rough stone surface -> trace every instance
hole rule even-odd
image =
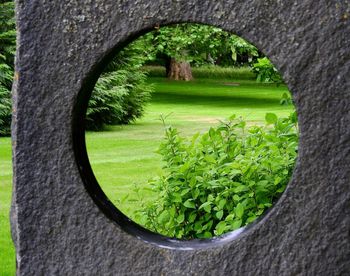
[[[18,275],[350,275],[350,52],[350,4],[349,0],[327,1],[301,0],[216,0],[64,0],[60,1],[38,0],[29,1],[17,0],[18,45],[14,94],[13,140],[14,188],[11,217],[13,236],[16,246]],[[207,248],[188,250],[168,249],[147,243],[126,233],[100,211],[84,187],[73,150],[73,131],[72,122],[79,93],[84,97],[83,88],[97,73],[98,64],[108,55],[142,32],[151,29],[157,24],[166,24],[176,22],[197,22],[211,24],[240,35],[254,44],[270,58],[281,72],[293,95],[298,111],[300,130],[299,156],[293,178],[279,202],[262,220],[233,240]]]

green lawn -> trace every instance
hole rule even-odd
[[[179,128],[184,135],[189,135],[199,131],[203,131],[213,124],[234,114],[241,116],[251,123],[263,123],[265,112],[274,112],[279,115],[288,115],[294,107],[280,105],[279,101],[283,93],[287,91],[287,87],[265,84],[258,84],[252,81],[245,81],[201,80],[190,82],[173,82],[158,78],[153,78],[149,81],[155,83],[156,92],[147,108],[145,116],[134,124],[126,126],[113,126],[102,132],[88,132],[86,136],[89,158],[98,181],[110,199],[125,213],[132,216],[137,203],[119,202],[123,197],[130,193],[132,199],[134,186],[144,187],[149,179],[161,172],[161,159],[155,152],[163,136],[163,127],[159,118],[160,114],[170,114],[166,120],[167,123]],[[11,196],[11,181],[12,177],[10,143],[10,138],[0,138],[0,259],[0,275],[14,275],[15,267],[14,252],[10,237],[9,218],[8,218]],[[145,191],[145,195],[152,198],[151,192]]]

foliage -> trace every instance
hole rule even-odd
[[[170,57],[180,61],[184,61],[189,62],[193,65],[198,66],[206,64],[215,64],[222,63],[226,65],[233,65],[227,59],[236,63],[242,55],[246,55],[251,62],[253,57],[258,57],[258,50],[252,45],[241,38],[216,27],[200,24],[195,24],[187,23],[185,24],[176,24],[168,26],[158,27],[153,31],[145,35],[140,38],[147,47],[150,56],[153,56],[153,61],[157,57]]]
[[[0,136],[5,136],[10,134],[11,116],[11,95],[10,90],[9,90],[5,87],[1,85],[0,86]]]
[[[101,130],[105,124],[128,124],[143,115],[145,105],[150,99],[153,89],[152,85],[148,84],[146,81],[147,74],[139,69],[148,58],[145,54],[143,45],[140,41],[136,41],[120,52],[108,65],[96,84],[91,96],[86,116],[86,128],[90,130]]]
[[[0,136],[8,135],[10,134],[11,116],[11,93],[12,81],[14,70],[14,56],[15,52],[16,36],[14,14],[14,2],[5,2],[0,4]]]
[[[266,113],[266,127],[254,126],[247,128],[245,122],[232,116],[228,122],[222,122],[217,128],[211,128],[207,133],[194,135],[190,140],[181,137],[176,128],[166,127],[165,138],[159,149],[165,163],[163,176],[150,181],[152,188],[157,193],[157,199],[148,204],[144,204],[139,213],[141,223],[152,230],[168,236],[187,239],[196,238],[208,238],[228,232],[250,223],[265,212],[276,200],[283,191],[292,173],[297,153],[297,142],[298,144],[296,113],[291,114],[288,118],[278,118],[274,113]]]
[[[223,41],[226,45],[226,49],[227,49],[231,50],[225,52],[230,52],[232,60],[236,63],[238,61],[238,57],[245,55],[247,56],[247,59],[248,63],[252,62],[254,58],[258,57],[259,55],[257,48],[242,38],[238,36],[234,35],[229,35],[228,39]]]
[[[0,4],[1,9],[0,14],[0,59],[1,63],[5,63],[11,68],[13,69],[13,65],[15,50],[16,32],[15,28],[14,9],[14,2],[5,2]]]
[[[86,128],[92,130],[99,130],[103,128],[104,124],[108,124],[112,125],[119,124],[127,124],[142,116],[144,110],[145,104],[149,101],[152,90],[152,86],[146,83],[146,74],[137,70],[121,70],[104,73],[100,78],[96,84],[89,102],[89,107],[86,116]]]
[[[265,58],[258,58],[257,62],[253,64],[253,71],[256,73],[258,82],[269,82],[282,83],[283,81],[281,76],[278,71],[273,65],[267,57],[263,57]]]

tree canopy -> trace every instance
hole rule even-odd
[[[200,24],[186,24],[179,24],[162,27],[156,27],[155,30],[138,39],[144,41],[149,48],[155,48],[150,51],[154,54],[163,54],[181,61],[191,62],[194,65],[198,65],[214,63],[218,63],[223,59],[229,57],[234,62],[236,62],[239,56],[246,55],[251,59],[258,56],[258,51],[256,47],[246,41],[242,38],[216,27]]]
[[[144,52],[149,61],[156,60],[157,63],[161,63],[165,65],[167,69],[167,76],[176,79],[191,79],[190,65],[195,66],[199,66],[208,64],[227,65],[240,65],[249,63],[260,55],[256,47],[246,41],[242,38],[216,27],[200,24],[187,24],[178,24],[162,27],[157,27],[152,31],[137,39],[134,43],[143,45]]]

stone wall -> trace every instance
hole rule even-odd
[[[13,134],[14,188],[11,216],[12,231],[17,253],[17,275],[345,275],[350,273],[350,45],[350,1],[276,0],[128,0],[97,0],[27,1],[17,0],[18,47],[16,62],[16,78],[13,94],[14,101]],[[104,197],[94,179],[87,159],[81,124],[87,102],[93,86],[107,60],[132,39],[157,25],[180,22],[194,22],[211,24],[236,33],[254,44],[268,56],[282,74],[292,94],[297,108],[300,131],[299,155],[294,175],[282,197],[266,216],[250,227],[217,240],[183,242],[164,238],[140,228],[121,215]]]

